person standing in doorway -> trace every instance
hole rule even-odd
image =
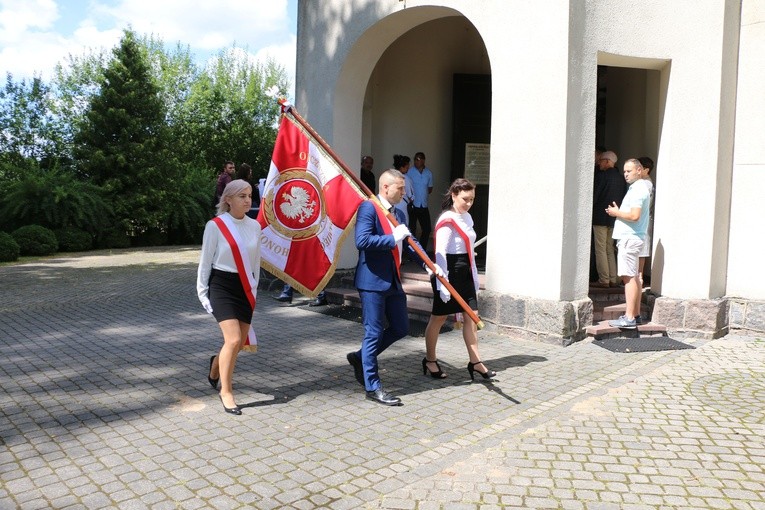
[[[414,157],[414,170],[410,170],[406,177],[411,181],[413,194],[412,199],[414,207],[410,209],[409,228],[413,235],[415,234],[418,222],[420,224],[421,232],[418,240],[423,249],[427,249],[429,238],[431,231],[431,220],[428,205],[428,198],[433,189],[433,176],[431,171],[426,165],[426,158],[423,152],[417,152]]]
[[[624,283],[626,307],[625,314],[618,319],[609,322],[609,326],[626,329],[635,329],[640,310],[641,290],[639,279],[639,255],[647,232],[650,201],[650,194],[647,183],[642,178],[643,167],[637,159],[628,159],[624,166],[624,178],[629,187],[620,207],[614,202],[606,208],[606,212],[609,216],[615,218],[615,225],[613,231],[613,239],[618,242],[618,273]]]
[[[411,165],[409,156],[395,154],[393,157],[393,168],[400,171],[405,177],[405,193],[401,202],[400,202],[394,206],[402,213],[404,220],[402,224],[409,225],[409,211],[413,206],[413,193],[411,180],[408,179],[407,175]]]
[[[598,279],[592,286],[605,288],[618,286],[619,282],[613,241],[612,237],[615,219],[608,215],[606,210],[614,202],[619,206],[625,194],[625,180],[615,166],[618,156],[612,151],[606,151],[601,156],[598,163],[600,169],[595,172],[592,219],[595,248],[595,255]]]
[[[376,193],[376,182],[374,174],[372,170],[374,164],[374,160],[371,156],[367,155],[361,158],[361,162],[360,177],[362,181],[373,194]]]
[[[650,197],[648,228],[644,242],[643,248],[641,249],[639,266],[640,280],[641,288],[644,283],[644,269],[646,261],[651,253],[654,210],[654,183],[650,175],[654,165],[653,161],[650,157],[644,156],[637,159],[643,167],[642,178],[646,183],[649,189]]]

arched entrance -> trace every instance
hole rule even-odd
[[[375,175],[392,166],[393,154],[404,154],[413,157],[415,152],[422,151],[426,154],[428,166],[434,174],[434,189],[429,205],[433,221],[440,211],[441,196],[453,178],[465,174],[465,143],[488,145],[490,141],[491,69],[484,43],[476,28],[466,17],[451,9],[432,7],[418,7],[397,12],[380,20],[361,36],[346,60],[337,83],[334,134],[335,144],[343,140],[356,139],[360,154],[371,154],[375,159]],[[474,209],[479,237],[485,236],[488,212],[488,192],[483,192]],[[465,115],[466,111],[479,108],[478,103],[470,104],[470,83],[482,83],[483,115]],[[455,87],[455,83],[469,83],[467,87]],[[488,188],[488,164],[485,179]]]

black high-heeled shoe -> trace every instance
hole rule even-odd
[[[429,375],[434,378],[439,379],[447,377],[447,376],[441,369],[439,363],[438,365],[438,360],[432,361],[428,360],[425,356],[422,361],[423,375]],[[433,372],[428,369],[427,363],[435,363],[438,370],[437,372]]]
[[[242,415],[242,413],[241,409],[237,404],[235,407],[231,408],[226,407],[224,402],[223,404],[222,396],[219,395],[219,397],[223,406],[225,412],[230,414],[237,415]]]
[[[474,380],[474,373],[478,373],[485,379],[490,379],[496,376],[496,372],[488,369],[485,373],[475,369],[475,366],[483,363],[479,361],[475,363],[469,362],[467,368],[468,371],[472,380]]]
[[[208,381],[212,387],[213,389],[217,389],[220,378],[220,377],[214,379],[214,378],[210,377],[210,375],[214,361],[217,355],[213,355],[210,359],[210,363],[208,371]]]

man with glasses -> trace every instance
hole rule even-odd
[[[626,192],[625,181],[621,174],[615,167],[617,156],[613,151],[606,151],[601,156],[598,162],[599,169],[595,172],[592,220],[594,237],[596,267],[599,279],[591,286],[605,288],[618,286],[619,282],[615,252],[612,237],[615,219],[606,212],[607,208],[613,203],[620,205]]]
[[[421,152],[416,152],[414,159],[414,170],[410,170],[407,175],[411,182],[414,194],[412,201],[414,206],[409,217],[409,229],[414,236],[418,221],[421,229],[421,233],[418,238],[420,245],[425,249],[427,248],[431,230],[431,220],[428,205],[428,198],[433,189],[433,176],[431,170],[425,166],[425,155]]]

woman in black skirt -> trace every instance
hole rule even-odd
[[[468,211],[473,204],[475,196],[475,187],[468,179],[460,178],[452,183],[442,202],[442,213],[436,222],[434,247],[436,265],[446,269],[448,281],[471,308],[477,313],[477,291],[479,287],[478,275],[473,253],[476,236],[473,226],[473,221]],[[431,282],[434,294],[433,309],[425,332],[426,344],[426,356],[422,361],[423,374],[428,374],[434,378],[443,378],[447,375],[441,370],[436,354],[436,348],[439,332],[448,315],[462,312],[460,305],[452,299],[448,289],[433,276]],[[476,372],[485,379],[489,379],[497,375],[483,364],[478,353],[476,324],[472,321],[465,321],[462,331],[469,358],[467,369],[472,381]]]
[[[218,204],[218,215],[206,224],[198,271],[197,286],[198,296],[205,310],[216,318],[222,331],[224,343],[218,354],[210,358],[208,381],[216,390],[220,381],[220,396],[225,412],[241,416],[241,408],[236,404],[232,388],[232,377],[238,353],[244,348],[250,335],[249,344],[256,344],[251,325],[260,267],[260,240],[261,228],[258,222],[245,215],[251,208],[252,192],[250,184],[244,180],[238,179],[230,182],[225,188]]]

